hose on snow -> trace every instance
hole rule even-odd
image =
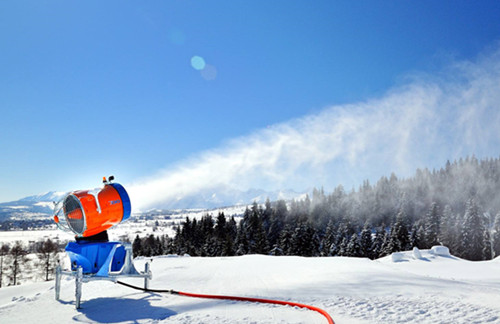
[[[188,297],[210,299],[228,300],[237,301],[244,301],[248,302],[261,303],[282,305],[303,308],[318,312],[326,318],[329,324],[335,324],[333,320],[329,314],[324,310],[317,307],[305,304],[298,303],[286,301],[266,299],[259,298],[243,297],[234,296],[214,295],[200,294],[177,291],[173,290],[169,290],[147,289],[140,287],[131,285],[121,281],[117,281],[117,283],[130,288],[147,292],[166,293]]]

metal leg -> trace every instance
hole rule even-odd
[[[60,290],[61,272],[61,267],[59,264],[56,268],[55,279],[55,299],[58,300],[60,299]]]
[[[144,289],[147,290],[149,289],[149,276],[146,276],[144,279]],[[145,274],[148,275],[149,275],[150,270],[149,269],[150,267],[149,262],[146,262],[145,265]]]
[[[76,298],[75,305],[78,310],[80,307],[82,291],[83,274],[83,270],[82,267],[78,267],[76,276],[75,281],[76,288],[75,289],[75,300]]]

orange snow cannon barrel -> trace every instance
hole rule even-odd
[[[73,232],[78,237],[89,237],[101,233],[125,220],[129,218],[131,213],[131,205],[129,197],[125,189],[119,183],[108,183],[106,180],[104,187],[92,190],[82,190],[69,193],[62,200],[56,204],[54,220],[60,228],[66,231]]]

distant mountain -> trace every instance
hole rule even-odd
[[[167,209],[167,210],[182,209],[191,209],[200,208],[207,209],[250,204],[254,202],[260,203],[264,203],[268,197],[272,201],[283,199],[284,200],[288,200],[300,198],[304,198],[306,194],[304,193],[300,193],[290,190],[267,191],[260,189],[251,189],[246,191],[242,191],[231,189],[217,188],[219,189],[210,189],[202,191],[189,195],[174,199],[168,199],[157,204],[154,208]]]
[[[245,191],[241,191],[223,188],[219,188],[204,191],[178,198],[174,200],[166,200],[151,207],[164,210],[189,209],[209,209],[250,204],[254,202],[260,203],[264,203],[268,197],[272,202],[280,199],[287,200],[300,198],[304,198],[306,194],[296,192],[292,190],[267,191],[260,189],[252,189]],[[53,213],[53,203],[58,201],[66,194],[63,192],[52,191],[47,193],[30,196],[12,202],[0,203],[0,221],[11,219],[31,219],[35,218],[42,219],[51,217]]]
[[[29,196],[16,201],[0,203],[0,221],[11,219],[21,219],[46,218],[52,216],[54,204],[52,203],[61,199],[65,193],[61,192],[52,191],[50,192],[38,195]]]

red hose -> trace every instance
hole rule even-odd
[[[245,297],[230,296],[216,295],[212,295],[198,294],[183,292],[175,292],[176,294],[188,297],[202,298],[211,299],[232,300],[239,301],[243,301],[259,303],[275,304],[282,305],[304,308],[318,312],[326,318],[329,324],[335,324],[333,320],[329,314],[324,310],[314,306],[292,302],[266,299]]]
[[[335,324],[333,320],[329,314],[324,310],[314,306],[292,302],[276,300],[256,298],[244,297],[231,296],[215,295],[211,295],[190,293],[171,290],[148,289],[139,287],[119,281],[116,282],[116,283],[135,289],[144,291],[149,292],[166,293],[188,297],[200,298],[225,300],[244,301],[258,303],[262,303],[283,305],[295,307],[304,308],[318,312],[326,318],[329,324]]]

